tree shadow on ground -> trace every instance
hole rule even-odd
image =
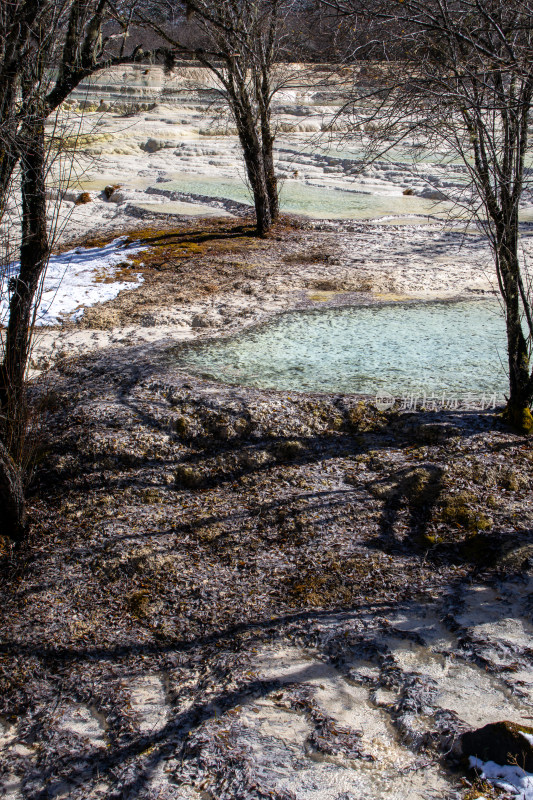
[[[363,537],[354,558],[363,560],[366,551],[401,555],[400,571],[409,562],[427,567],[433,581],[441,568],[457,563],[457,550],[432,548],[429,540],[432,518],[444,494],[445,473],[440,460],[433,463],[429,454],[419,463],[387,463],[387,459],[412,448],[415,435],[417,448],[439,444],[441,461],[446,449],[459,436],[467,442],[490,417],[472,412],[443,414],[446,424],[436,432],[433,412],[412,414],[408,426],[399,425],[397,416],[384,417],[364,431],[349,414],[354,403],[314,395],[319,403],[334,405],[341,427],[310,435],[283,434],[254,438],[250,432],[223,442],[206,431],[183,440],[169,427],[168,416],[172,408],[166,396],[165,379],[167,369],[142,348],[116,355],[120,377],[106,378],[110,357],[87,359],[81,385],[89,414],[95,413],[93,428],[85,420],[74,424],[69,407],[58,420],[64,431],[76,424],[87,438],[93,429],[113,438],[123,409],[129,424],[176,439],[182,449],[178,461],[172,456],[135,456],[129,464],[107,464],[108,454],[96,452],[92,461],[83,462],[76,477],[51,471],[40,483],[59,501],[67,493],[81,499],[88,486],[93,493],[108,493],[125,480],[136,490],[161,489],[168,494],[169,511],[156,504],[136,533],[114,531],[111,540],[97,535],[106,518],[97,516],[81,534],[71,534],[62,551],[60,542],[55,553],[44,545],[36,555],[44,571],[33,584],[33,596],[54,591],[54,582],[46,574],[48,562],[86,558],[89,546],[92,559],[127,544],[136,558],[139,543],[151,537],[164,555],[172,555],[188,534],[204,559],[236,557],[225,541],[237,537],[245,519],[250,520],[260,549],[266,550],[287,542],[294,550],[334,530],[357,537],[362,504],[378,505],[372,536]],[[201,657],[198,697],[209,675],[215,677],[219,687],[185,710],[177,703],[172,705],[170,721],[150,736],[131,729],[107,699],[109,747],[104,749],[80,744],[57,752],[51,747],[35,769],[25,797],[40,800],[60,794],[65,783],[72,788],[82,783],[85,798],[103,777],[117,783],[113,797],[143,797],[155,771],[168,758],[195,761],[194,736],[204,723],[254,697],[267,697],[279,684],[251,677],[225,689],[226,673],[216,675],[218,659],[228,653],[250,654],[262,643],[279,641],[301,625],[307,630],[337,616],[389,618],[405,605],[404,598],[386,599],[379,575],[370,599],[340,603],[324,595],[323,608],[309,608],[303,595],[300,606],[261,616],[238,608],[244,619],[224,626],[209,620],[205,636],[169,636],[155,628],[148,631],[139,620],[132,620],[128,642],[87,646],[62,643],[58,633],[23,628],[0,646],[0,657],[10,671],[22,665],[15,678],[22,684],[34,673],[46,690],[34,703],[42,703],[33,722],[25,723],[26,743],[50,741],[54,710],[61,697],[97,704],[99,694],[125,681],[133,672],[165,672],[171,658],[180,656],[179,666],[191,666]],[[158,473],[179,463],[205,473],[205,482],[194,489],[155,483]],[[242,404],[236,408],[234,394],[226,401],[232,415],[245,414],[246,397],[277,401],[288,393],[241,391]],[[211,402],[204,390],[225,388],[189,378],[188,398],[197,395],[198,413]],[[234,485],[234,504],[217,513],[208,509],[208,498]],[[162,394],[150,408],[135,395],[135,386],[152,382]],[[379,462],[379,472],[367,470],[347,478],[346,465],[370,456]],[[446,593],[453,594],[477,569],[474,557],[470,565],[446,584]],[[202,513],[184,512],[170,527],[169,519],[184,498],[195,499]],[[334,556],[323,562],[317,547],[310,568],[319,576],[334,563]],[[309,471],[325,481],[311,489],[297,485],[298,475]],[[275,478],[268,493],[242,504],[270,473]],[[13,580],[11,586],[22,605],[31,608],[32,596]],[[58,595],[76,591],[82,572],[67,580]],[[200,541],[201,530],[222,526],[219,539]],[[103,423],[98,419],[99,397],[113,409]],[[260,449],[269,452],[267,463],[256,463],[248,457]],[[67,394],[80,388],[70,386],[74,374],[67,370],[62,380]],[[303,511],[314,521],[306,530],[296,526]],[[105,597],[111,580],[105,577],[94,584]],[[124,528],[141,512],[132,501],[131,517],[125,517]],[[328,472],[339,457],[344,459],[341,472]],[[274,572],[264,575],[264,583],[278,581]],[[294,413],[305,415],[298,406],[302,398],[293,401]],[[15,695],[20,688],[14,679],[9,688]],[[62,446],[67,453],[74,440],[69,439]],[[305,669],[294,681],[306,681]],[[215,408],[224,412],[224,397]]]

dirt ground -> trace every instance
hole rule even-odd
[[[7,798],[169,798],[347,800],[360,797],[467,798],[490,794],[451,752],[460,732],[501,718],[522,722],[533,715],[533,652],[530,645],[533,574],[532,453],[530,439],[507,430],[494,411],[379,409],[357,396],[313,395],[223,386],[177,373],[171,344],[140,341],[61,361],[34,386],[36,464],[29,495],[32,530],[29,542],[15,555],[4,540],[0,613],[0,775]],[[355,286],[323,285],[328,261],[301,230],[264,243],[242,230],[205,231],[201,223],[194,233],[144,231],[153,242],[142,288],[86,313],[83,326],[104,328],[108,312],[132,322],[170,307],[254,289],[280,260],[305,272],[311,294],[326,292],[324,301],[301,296],[301,302],[331,302]]]

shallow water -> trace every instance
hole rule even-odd
[[[389,221],[392,216],[394,224],[421,225],[434,218],[465,218],[462,203],[453,202],[467,197],[468,171],[461,160],[435,151],[411,140],[391,146],[377,159],[368,160],[362,140],[341,130],[327,131],[328,123],[333,121],[344,101],[343,87],[330,85],[325,92],[322,83],[324,77],[320,71],[313,77],[308,73],[291,88],[279,93],[274,101],[274,119],[277,130],[276,167],[280,180],[282,210],[318,219],[343,219]],[[138,179],[150,175],[167,190],[198,195],[209,206],[218,206],[221,199],[252,205],[252,199],[245,181],[241,150],[228,114],[213,101],[217,83],[210,72],[198,67],[180,66],[173,76],[164,75],[160,68],[122,67],[110,70],[81,85],[72,97],[95,103],[120,101],[115,113],[89,112],[85,127],[90,139],[98,125],[99,141],[88,144],[89,153],[109,158],[110,183],[120,182],[125,190],[144,188]],[[165,141],[164,150],[149,155],[143,148],[152,137]],[[144,105],[134,117],[120,117],[123,102]],[[140,195],[128,201],[145,212],[151,197]],[[521,209],[521,221],[533,221],[533,206]],[[158,212],[181,215],[180,207],[172,205]]]
[[[388,215],[409,216],[444,216],[450,208],[448,204],[414,196],[406,197],[399,194],[387,193],[377,194],[370,191],[358,191],[356,186],[346,181],[346,189],[335,187],[326,188],[322,186],[305,183],[299,180],[286,179],[281,182],[280,199],[282,210],[322,219],[351,219],[370,220]],[[243,178],[199,175],[192,173],[184,173],[162,184],[158,187],[165,190],[196,194],[216,198],[231,200],[252,205],[254,200]]]
[[[179,365],[225,382],[288,390],[342,392],[371,394],[412,395],[464,399],[496,395],[501,400],[506,389],[505,364],[506,354],[504,321],[497,300],[455,302],[407,303],[337,308],[283,314],[269,323],[228,339],[208,342],[179,351]]]

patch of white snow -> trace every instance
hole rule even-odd
[[[62,318],[70,315],[70,319],[79,319],[82,315],[85,307],[113,299],[123,290],[137,288],[143,281],[141,274],[131,273],[131,280],[114,279],[115,270],[126,258],[143,250],[144,246],[136,245],[124,248],[123,239],[119,238],[102,247],[79,248],[57,255],[52,255],[47,268],[41,297],[37,313],[36,324],[40,326],[61,324]],[[2,272],[0,294],[0,320],[4,321],[7,315],[10,295],[9,281],[19,273],[19,263],[14,263]]]
[[[511,795],[516,800],[533,800],[533,774],[526,772],[518,766],[513,766],[507,765],[503,766],[499,765],[492,761],[484,762],[475,757],[470,757],[470,765],[480,771],[481,777]]]

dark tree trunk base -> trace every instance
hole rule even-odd
[[[502,419],[505,421],[518,432],[525,434],[533,434],[533,415],[529,407],[520,406],[508,403],[508,404],[502,415]]]
[[[20,543],[26,535],[26,509],[21,471],[17,467],[13,460],[0,441],[0,534],[7,536],[16,543]]]

